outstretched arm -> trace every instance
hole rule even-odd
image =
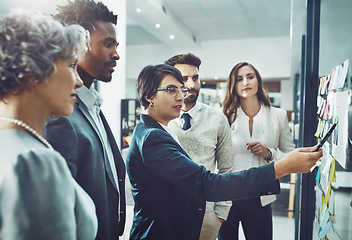
[[[322,156],[322,150],[315,152],[317,148],[317,145],[312,147],[300,148],[296,149],[287,155],[282,159],[274,163],[275,175],[276,179],[278,179],[288,174],[295,173],[307,173],[315,164]]]

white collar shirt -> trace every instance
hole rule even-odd
[[[100,114],[101,106],[103,102],[103,99],[98,92],[94,89],[93,85],[88,89],[87,87],[83,85],[82,87],[76,90],[79,97],[87,108],[96,125],[98,128],[104,142],[104,146],[105,146],[113,176],[118,191],[119,193],[119,188],[117,172],[114,160],[114,158],[110,142],[109,141],[106,131],[101,119]],[[119,210],[120,208],[120,200],[119,202]],[[119,216],[119,222],[120,220],[120,214]]]
[[[189,114],[191,118],[190,121],[192,127],[194,125],[196,121],[198,116],[199,116],[199,112],[201,108],[201,104],[197,101],[195,105],[189,111],[185,112],[181,110],[180,115],[179,117],[175,119],[175,122],[182,128],[183,124],[184,126],[184,121],[181,116],[182,116],[183,113],[187,113]]]

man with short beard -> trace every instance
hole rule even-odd
[[[95,81],[110,82],[112,78],[112,74],[119,58],[116,48],[118,46],[116,25],[117,17],[101,2],[96,3],[92,0],[74,0],[63,6],[58,7],[59,13],[53,17],[67,24],[81,24],[90,34],[90,45],[86,54],[78,58],[78,73],[84,84],[77,92],[77,103],[72,114],[67,117],[55,117],[48,120],[44,132],[46,137],[56,150],[60,152],[66,160],[72,174],[75,179],[94,201],[98,220],[98,231],[96,239],[101,240],[108,240],[117,239],[123,234],[125,221],[125,165],[110,128],[103,114],[100,109],[103,99],[91,84]]]
[[[182,106],[180,117],[171,121],[168,126],[174,130],[181,145],[186,151],[192,160],[213,172],[224,173],[231,172],[233,163],[233,156],[231,132],[227,119],[223,113],[210,106],[197,101],[200,89],[199,68],[201,60],[193,54],[189,53],[174,56],[166,61],[165,63],[173,66],[180,71],[184,80],[185,87],[189,88],[190,91]],[[207,202],[199,240],[216,240],[218,232],[223,221],[226,220],[231,206],[231,201],[225,202]]]

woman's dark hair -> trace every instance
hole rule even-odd
[[[182,76],[178,69],[166,64],[161,64],[157,65],[149,65],[143,68],[138,77],[137,82],[137,89],[139,97],[139,101],[144,108],[147,109],[149,105],[149,103],[146,99],[151,97],[156,94],[158,88],[161,82],[165,77],[165,76],[169,74],[175,77],[180,83],[184,84]]]
[[[227,82],[226,93],[225,98],[222,105],[223,109],[223,112],[227,118],[230,125],[234,122],[237,116],[237,110],[240,105],[240,98],[237,93],[236,89],[237,77],[239,69],[245,66],[251,67],[254,71],[256,75],[258,82],[258,88],[257,95],[259,102],[266,106],[270,106],[270,99],[268,96],[263,84],[263,81],[258,71],[254,66],[247,62],[240,62],[234,66],[229,75]]]

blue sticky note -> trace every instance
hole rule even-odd
[[[321,164],[318,169],[316,177],[316,181],[319,182],[320,181],[321,169]]]
[[[322,229],[319,233],[320,234],[318,234],[321,239],[328,234],[328,233],[333,225],[331,218],[330,217],[328,222]]]

